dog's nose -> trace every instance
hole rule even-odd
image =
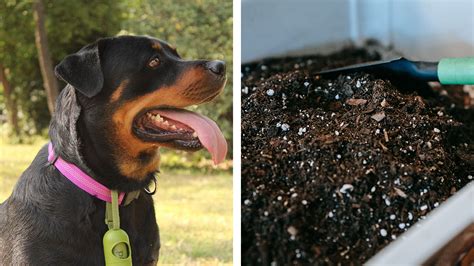
[[[226,67],[225,62],[218,60],[214,60],[206,63],[206,68],[210,70],[212,72],[218,75],[222,75],[225,73]]]

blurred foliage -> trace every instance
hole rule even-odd
[[[44,129],[48,126],[50,118],[47,107],[46,98],[39,66],[34,33],[34,23],[32,11],[33,0],[1,0],[0,5],[0,61],[8,71],[7,76],[18,102],[19,115],[25,137],[46,132]],[[114,0],[91,1],[87,0],[44,0],[46,19],[45,25],[47,33],[48,41],[53,63],[57,64],[65,55],[76,51],[86,44],[92,42],[101,37],[115,34],[119,32],[122,19],[121,2]],[[6,109],[2,108],[2,113]]]
[[[223,162],[218,165],[214,165],[213,161],[207,156],[203,156],[202,152],[189,153],[183,152],[179,152],[175,150],[162,149],[161,152],[162,153],[160,166],[160,170],[162,170],[165,172],[169,171],[183,173],[187,174],[192,173],[209,174],[228,173],[232,172],[232,161],[228,160]]]
[[[76,51],[86,44],[92,42],[101,37],[123,34],[148,35],[164,40],[177,47],[182,57],[193,59],[201,58],[226,60],[228,80],[224,93],[211,103],[196,108],[201,113],[217,121],[229,142],[229,148],[232,149],[232,0],[73,0],[44,0],[46,16],[46,26],[48,41],[53,63],[56,64],[66,55]],[[27,142],[29,137],[36,135],[46,135],[50,118],[47,107],[46,98],[39,66],[34,38],[34,22],[32,12],[33,0],[1,0],[0,5],[0,61],[7,70],[7,75],[13,89],[13,96],[17,98],[22,135],[10,138]],[[2,137],[9,127],[5,123],[5,104],[2,87],[0,85],[0,118]],[[207,153],[200,152],[193,155],[185,155],[191,162],[199,162]]]

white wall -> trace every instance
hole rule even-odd
[[[242,36],[242,61],[245,62],[269,56],[282,54],[288,51],[305,48],[309,46],[324,45],[350,40],[349,17],[349,0],[324,0],[320,1],[308,0],[242,0],[242,28],[241,32]]]
[[[395,48],[408,57],[421,60],[436,60],[443,57],[454,56],[474,56],[474,0],[312,0],[242,0],[242,61],[247,62],[265,57],[284,54],[293,51],[311,47],[330,47],[348,40],[360,43],[367,38],[376,38],[386,45],[393,44]]]
[[[411,5],[405,1],[398,2],[393,7],[393,41],[396,47],[407,54],[414,56],[412,49],[417,52],[419,57],[424,58],[431,58],[438,59],[442,56],[464,56],[469,55],[474,56],[474,1],[470,0],[430,1],[423,0]],[[396,16],[396,14],[406,14],[402,17]]]

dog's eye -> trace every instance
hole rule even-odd
[[[160,62],[160,60],[159,59],[155,57],[156,58],[151,59],[148,63],[148,67],[153,68],[155,68],[159,66]]]

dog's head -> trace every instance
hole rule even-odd
[[[121,37],[101,39],[94,43],[86,46],[76,53],[68,56],[55,67],[56,75],[74,88],[81,108],[81,116],[78,123],[78,132],[88,143],[83,145],[94,146],[93,151],[101,155],[99,161],[112,160],[115,170],[121,175],[129,179],[141,180],[157,170],[159,161],[158,147],[167,147],[189,151],[199,150],[204,147],[209,150],[215,162],[219,162],[224,159],[227,149],[225,140],[215,123],[208,118],[182,108],[207,102],[213,99],[222,91],[226,80],[225,63],[221,61],[193,60],[185,60],[181,58],[175,48],[164,42],[153,38],[140,36],[121,36]]]

